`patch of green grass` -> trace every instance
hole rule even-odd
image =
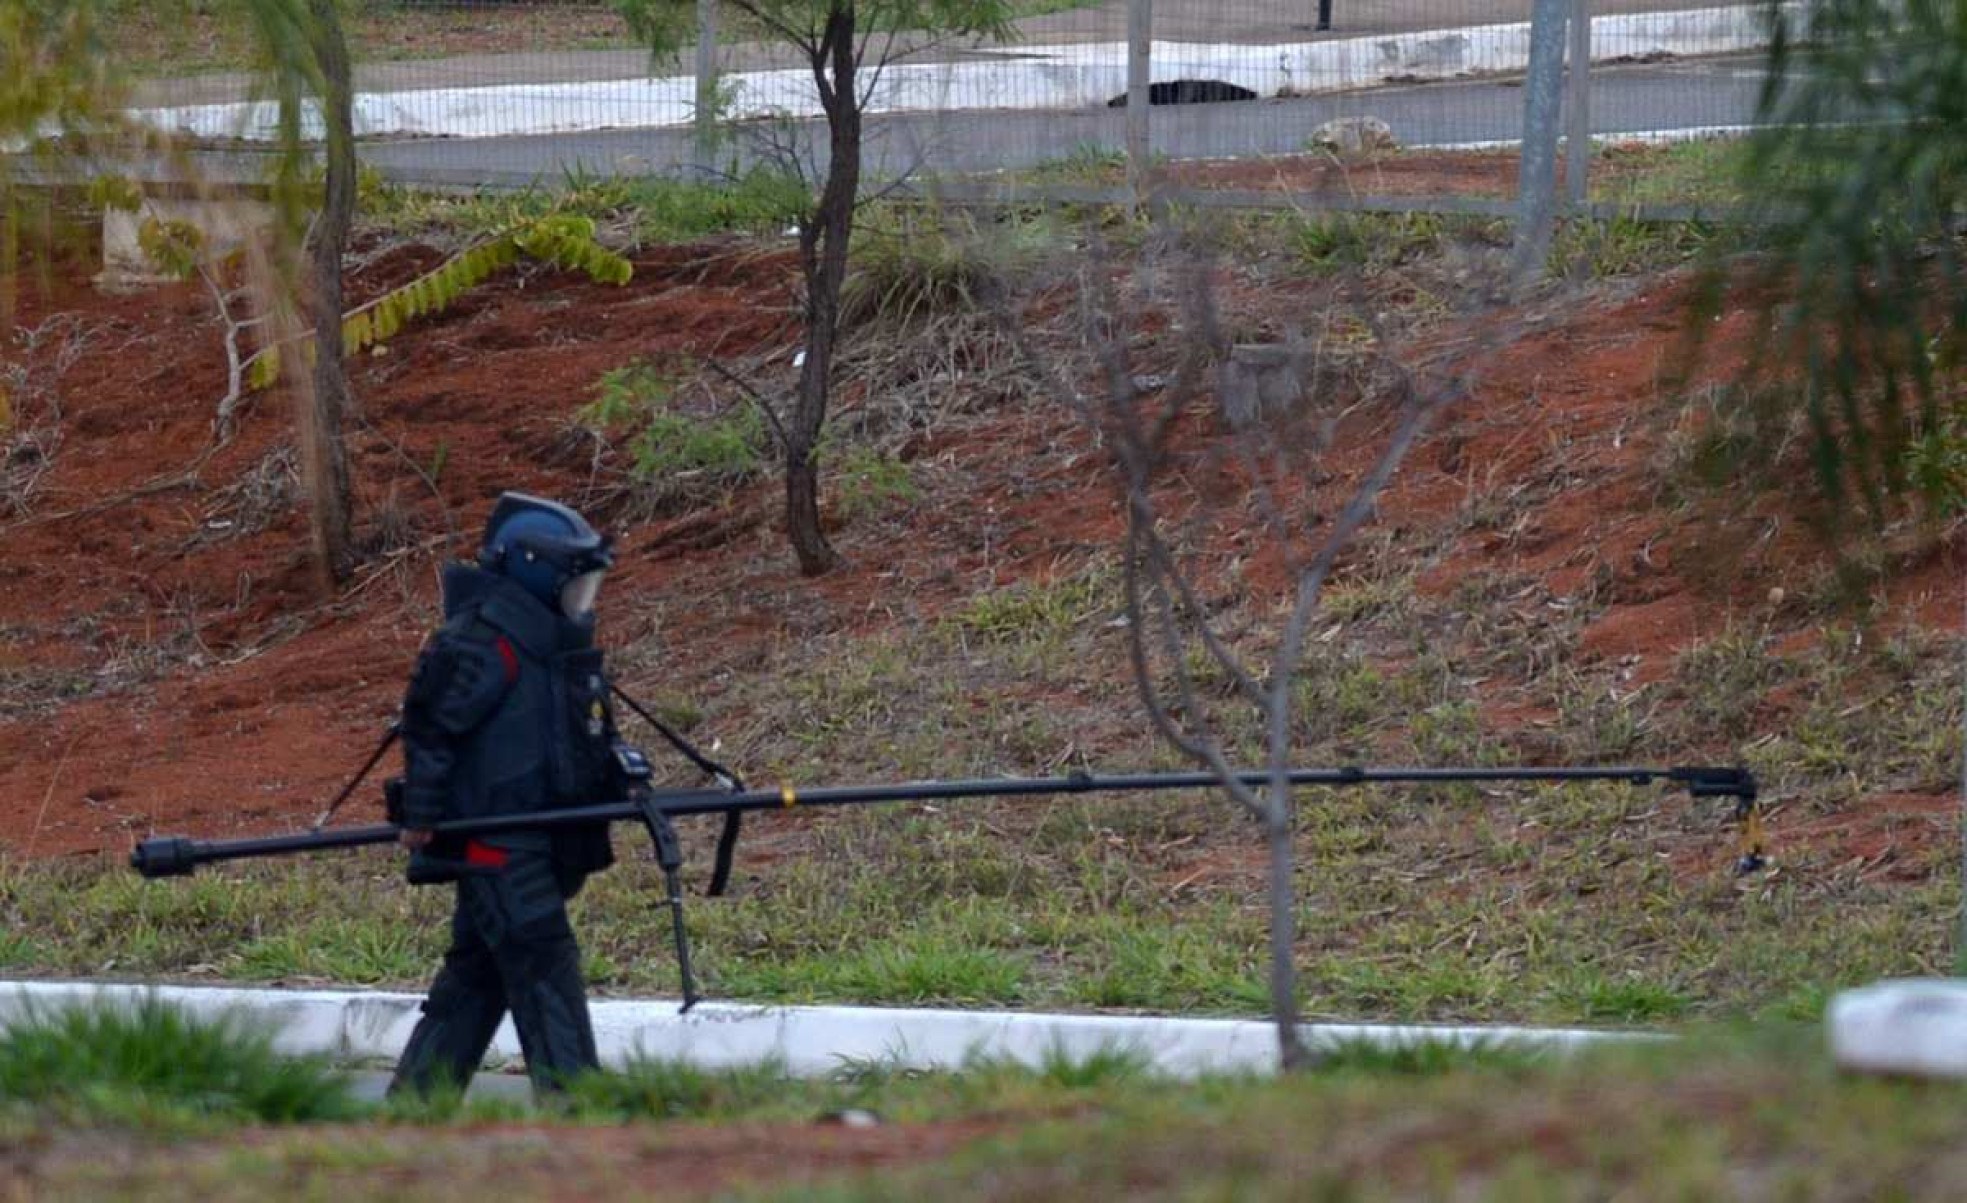
[[[1300,264],[1313,271],[1382,270],[1439,253],[1455,234],[1457,222],[1431,214],[1382,214],[1337,212],[1317,214],[1293,214],[1276,219],[1285,243]]]
[[[1769,636],[1738,628],[1693,646],[1681,654],[1675,664],[1675,684],[1685,702],[1679,711],[1682,720],[1694,727],[1732,739],[1739,738],[1756,725],[1757,710],[1771,688],[1786,676],[1783,658],[1769,651]]]
[[[370,180],[363,190],[360,211],[363,224],[404,235],[486,236],[554,212],[590,217],[607,230],[629,230],[628,241],[640,245],[686,242],[728,232],[775,236],[802,217],[811,204],[811,193],[798,178],[760,169],[726,181],[574,176],[548,185],[517,191],[436,192]]]
[[[776,235],[808,214],[814,201],[809,187],[795,176],[759,169],[725,183],[659,180],[636,181],[626,192],[620,208],[634,216],[637,238],[644,243],[682,242],[726,232]]]
[[[1775,658],[1758,673],[1772,683],[1809,684],[1789,722],[1755,752],[1771,766],[1771,778],[1785,789],[1807,782],[1817,786],[1819,806],[1841,806],[1874,791],[1948,792],[1957,787],[1959,766],[1967,752],[1963,742],[1963,698],[1958,683],[1963,651],[1959,640],[1935,635],[1898,635],[1876,654],[1866,649],[1857,629],[1831,627],[1813,651],[1792,661]],[[1756,671],[1737,665],[1737,678]]]
[[[1339,622],[1352,623],[1398,611],[1413,600],[1414,580],[1412,573],[1396,573],[1384,574],[1353,574],[1329,584],[1320,596],[1320,605],[1323,612]]]
[[[1174,925],[1152,920],[1112,918],[1083,930],[1058,930],[1054,938],[1083,969],[1068,985],[1070,1004],[1087,1007],[1156,1010],[1206,1008],[1229,997],[1254,1013],[1266,1006],[1266,987],[1260,972],[1263,930],[1257,923],[1237,923],[1233,915],[1219,915]]]
[[[1835,626],[1817,644],[1773,654],[1761,628],[1746,623],[1690,650],[1670,675],[1636,691],[1613,664],[1577,659],[1567,616],[1511,578],[1490,578],[1453,595],[1361,607],[1344,644],[1318,645],[1302,669],[1297,759],[1307,763],[1606,762],[1619,752],[1672,764],[1746,759],[1777,801],[1766,838],[1779,873],[1732,878],[1736,839],[1726,803],[1630,785],[1303,790],[1296,795],[1300,966],[1307,1009],[1319,1018],[1638,1024],[1749,1014],[1810,1015],[1834,989],[1880,977],[1946,971],[1959,890],[1944,813],[1872,818],[1855,806],[1880,791],[1943,792],[1959,759],[1958,636],[1888,638]],[[903,1001],[1255,1015],[1264,1012],[1267,926],[1261,833],[1215,791],[945,803],[761,816],[747,828],[731,897],[689,900],[698,971],[709,996],[760,1001]],[[717,735],[750,779],[798,784],[1140,768],[1184,768],[1137,721],[1108,569],[1098,564],[1036,584],[982,591],[891,635],[823,634],[748,664],[702,701],[695,733]],[[407,888],[390,853],[239,865],[185,880],[146,883],[111,862],[51,862],[0,867],[0,921],[14,973],[222,978],[303,976],[423,989],[443,946],[448,893]],[[622,865],[592,881],[573,909],[589,967],[603,993],[672,994],[678,988],[660,882],[639,831],[617,828]],[[683,822],[691,886],[706,878],[715,824]],[[1543,708],[1530,724],[1491,729],[1498,698]],[[1816,829],[1847,816],[1865,841],[1865,859]],[[1540,624],[1507,619],[1510,610],[1552,615]]]
[[[1592,164],[1592,199],[1625,204],[1735,204],[1743,201],[1742,180],[1751,144],[1744,138],[1713,138],[1682,141],[1658,145],[1629,144],[1602,148],[1595,153]]]
[[[20,966],[28,966],[46,958],[45,954],[33,937],[15,932],[0,933],[0,969],[9,969]]]
[[[1360,1038],[1346,1038],[1313,1045],[1314,1073],[1337,1076],[1429,1078],[1470,1071],[1521,1071],[1552,1062],[1551,1055],[1528,1046],[1502,1041],[1455,1041],[1424,1038],[1391,1044]]]
[[[1147,1073],[1126,1049],[1041,1058],[1036,1066],[975,1059],[951,1072],[906,1071],[884,1057],[844,1064],[831,1079],[788,1079],[770,1064],[710,1072],[645,1060],[621,1075],[579,1084],[562,1119],[485,1130],[463,1112],[390,1111],[391,1127],[336,1128],[162,1143],[92,1132],[86,1142],[30,1140],[15,1153],[50,1197],[154,1197],[165,1192],[219,1199],[493,1194],[510,1199],[625,1196],[703,1139],[704,1128],[652,1126],[629,1139],[615,1124],[640,1117],[740,1120],[783,1144],[784,1175],[750,1165],[720,1187],[745,1200],[1032,1199],[1738,1198],[1746,1181],[1797,1199],[1954,1197],[1967,1183],[1953,1150],[1967,1113],[1967,1094],[1949,1086],[1841,1075],[1830,1066],[1817,1028],[1765,1025],[1752,1029],[1698,1028],[1676,1042],[1632,1042],[1561,1056],[1505,1047],[1329,1045],[1318,1068],[1287,1078],[1233,1076],[1174,1082]],[[850,1176],[814,1180],[806,1154],[852,1145],[851,1137],[798,1124],[850,1108],[874,1111],[902,1147],[913,1133],[893,1126],[968,1118],[980,1135],[953,1151],[910,1160],[887,1151]]]
[[[1104,572],[1094,572],[1060,577],[1048,583],[1019,582],[1008,587],[976,594],[956,615],[956,624],[966,633],[992,641],[1045,641],[1064,635],[1076,627],[1108,613],[1116,612],[1119,600],[1114,580]]]
[[[1623,216],[1606,219],[1577,219],[1560,221],[1554,233],[1548,268],[1552,274],[1573,279],[1609,279],[1655,272],[1686,264],[1701,254],[1713,236],[1713,227],[1692,222],[1651,222]]]
[[[1306,756],[1319,761],[1333,760],[1350,763],[1371,758],[1372,742],[1378,732],[1405,723],[1407,710],[1390,681],[1361,655],[1327,645],[1315,648],[1300,666],[1293,684],[1297,723]]]
[[[1958,1192],[1963,1182],[1957,1160],[1945,1156],[1967,1111],[1967,1095],[1917,1084],[1837,1077],[1831,1071],[1812,1031],[1759,1038],[1701,1037],[1680,1046],[1635,1046],[1553,1061],[1446,1054],[1361,1054],[1363,1071],[1120,1094],[1099,1112],[1013,1132],[932,1164],[881,1169],[835,1185],[759,1188],[751,1199],[897,1200],[958,1195],[967,1199],[1079,1198],[1394,1199],[1733,1198],[1749,1174],[1790,1198],[1937,1197]]]
[[[1060,157],[1040,163],[1017,174],[1015,178],[1021,182],[1033,184],[1063,184],[1114,185],[1126,181],[1127,157],[1124,150],[1092,142],[1082,142]]]
[[[1574,980],[1560,984],[1557,989],[1559,1007],[1567,1013],[1578,1014],[1588,1022],[1654,1025],[1679,1020],[1691,1010],[1692,1002],[1684,992],[1672,986],[1637,976],[1609,976],[1599,971],[1586,969],[1580,972]]]
[[[130,1005],[19,1010],[0,1032],[0,1101],[52,1112],[72,1121],[154,1125],[209,1119],[286,1123],[348,1117],[354,1110],[344,1081],[320,1059],[291,1057],[274,1051],[272,1034],[241,1020],[203,1021],[151,998]]]
[[[862,446],[850,446],[843,452],[822,461],[831,464],[833,483],[830,494],[841,516],[850,521],[918,500],[921,494],[906,463]]]
[[[429,930],[384,926],[360,917],[321,917],[294,929],[262,936],[238,950],[235,973],[244,980],[271,981],[317,980],[369,985],[414,980],[428,974],[442,950],[441,934]]]
[[[635,1056],[620,1071],[596,1073],[577,1079],[569,1089],[574,1113],[587,1118],[688,1119],[724,1118],[755,1115],[783,1105],[791,1097],[808,1103],[813,1092],[790,1079],[782,1063],[770,1060],[724,1070],[708,1070],[677,1060]]]

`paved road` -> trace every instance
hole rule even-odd
[[[1334,28],[1326,33],[1315,32],[1316,0],[1154,0],[1154,37],[1161,41],[1238,43],[1254,45],[1327,40],[1528,21],[1533,0],[1334,0]],[[357,90],[368,92],[646,78],[652,73],[649,53],[636,49],[530,52],[515,52],[361,63],[356,68]],[[1128,0],[1101,0],[1097,3],[1018,21],[1018,42],[1035,45],[1125,41]],[[140,80],[133,85],[139,107],[236,102],[261,95],[250,74],[221,71],[176,79]],[[791,51],[779,47],[747,43],[722,46],[719,68],[726,72],[801,65]],[[1595,17],[1710,7],[1728,0],[1593,0]],[[922,53],[921,61],[961,60],[968,53],[964,47],[945,45]],[[659,69],[663,75],[689,71],[688,51],[683,62]]]
[[[1155,150],[1177,160],[1296,152],[1317,124],[1341,115],[1373,115],[1387,121],[1403,146],[1425,146],[1520,139],[1522,90],[1518,82],[1503,80],[1412,85],[1298,99],[1156,107],[1152,118]],[[561,179],[574,172],[605,176],[661,173],[685,166],[692,156],[687,129],[605,131],[525,137],[377,142],[363,147],[363,158],[394,179],[429,183],[514,185]],[[1120,147],[1124,110],[1102,108],[1072,111],[1003,111],[892,115],[868,119],[871,174],[890,177],[905,170],[968,173],[1027,167],[1067,157],[1078,147]],[[1737,125],[1751,120],[1762,75],[1759,56],[1743,56],[1609,67],[1594,72],[1591,127],[1599,135]],[[733,151],[741,165],[760,160],[762,134],[789,135],[809,166],[824,165],[824,141],[808,121],[778,131],[754,126]]]

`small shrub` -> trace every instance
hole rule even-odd
[[[630,445],[634,476],[647,482],[682,475],[704,476],[721,485],[735,484],[759,470],[764,439],[761,420],[755,411],[747,408],[728,415],[702,420],[674,412],[655,411]]]
[[[1376,269],[1396,266],[1440,251],[1450,231],[1442,218],[1427,214],[1372,214],[1339,212],[1335,213],[1297,215],[1287,220],[1283,227],[1288,248],[1306,267],[1320,271],[1360,268]]]
[[[986,231],[969,218],[913,209],[879,210],[856,235],[851,271],[841,295],[841,321],[847,327],[881,321],[902,326],[942,315],[980,310],[988,288],[1000,272],[1011,270],[1037,252],[1043,232],[1036,224],[1022,223]],[[1004,237],[985,237],[1003,231]]]
[[[848,520],[876,513],[894,504],[918,500],[920,493],[905,463],[863,447],[848,448],[837,460],[834,495],[839,513]]]
[[[579,413],[580,421],[601,433],[624,432],[629,477],[659,506],[726,491],[760,471],[767,446],[763,420],[755,408],[747,406],[704,417],[683,413],[676,407],[674,379],[651,364],[637,363],[605,373],[598,384],[596,400]]]
[[[1938,516],[1947,520],[1967,512],[1967,418],[1956,414],[1946,423],[1927,430],[1913,441],[1906,451],[1906,474],[1916,492],[1926,499]],[[4,431],[4,415],[0,413],[0,431]]]
[[[1706,389],[1687,400],[1689,415],[1668,442],[1668,474],[1674,481],[1712,492],[1737,489],[1745,484],[1754,490],[1777,486],[1786,466],[1794,468],[1801,449],[1801,429],[1794,392],[1779,385],[1730,384]]]

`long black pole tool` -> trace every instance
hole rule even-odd
[[[964,780],[825,787],[802,793],[787,785],[776,790],[707,790],[637,791],[632,800],[437,824],[438,835],[471,836],[630,820],[643,822],[655,842],[671,912],[685,1013],[698,1001],[678,877],[683,854],[671,821],[676,816],[722,813],[727,817],[726,840],[720,841],[717,878],[727,875],[734,820],[744,812],[810,806],[858,805],[946,799],[1209,788],[1221,784],[1215,773],[1189,773]],[[1642,786],[1658,781],[1684,786],[1695,797],[1733,797],[1745,831],[1738,871],[1747,872],[1762,864],[1755,779],[1741,768],[1624,766],[1597,768],[1494,767],[1294,769],[1286,774],[1292,785],[1335,787],[1387,784],[1617,781]],[[192,874],[199,865],[228,860],[388,843],[398,839],[399,827],[384,825],[249,839],[202,841],[177,836],[143,840],[131,854],[131,865],[148,879]],[[1262,786],[1271,779],[1269,773],[1250,771],[1236,774],[1245,785]]]
[[[789,809],[794,807],[859,805],[968,798],[1045,796],[1100,792],[1135,792],[1210,788],[1221,784],[1213,772],[1106,775],[1076,774],[1059,777],[956,780],[825,787],[800,792],[791,787],[735,792],[719,789],[652,791],[646,802],[626,801],[442,823],[433,828],[438,835],[475,836],[616,821],[646,822],[651,809],[669,817]],[[1658,782],[1686,787],[1692,796],[1737,798],[1737,817],[1749,823],[1755,819],[1756,781],[1746,768],[1706,766],[1617,766],[1578,768],[1512,767],[1350,767],[1289,770],[1292,785],[1333,787],[1447,783],[1565,783],[1613,781],[1642,786]],[[395,842],[400,831],[395,825],[377,825],[256,838],[204,841],[177,836],[143,840],[131,853],[131,867],[150,878],[189,874],[202,864]],[[1244,784],[1262,787],[1270,776],[1261,770],[1238,773]],[[1743,856],[1759,863],[1760,849],[1751,845]]]

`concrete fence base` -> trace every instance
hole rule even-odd
[[[599,1000],[591,1006],[603,1064],[617,1066],[637,1057],[673,1059],[712,1069],[779,1061],[795,1076],[818,1077],[864,1061],[911,1069],[956,1068],[976,1056],[1037,1064],[1049,1056],[1083,1059],[1104,1051],[1131,1050],[1159,1072],[1183,1078],[1212,1073],[1273,1072],[1277,1065],[1275,1030],[1262,1021],[829,1006],[764,1006],[707,1002],[682,1017],[671,1000]],[[130,1006],[150,997],[208,1019],[234,1012],[271,1026],[282,1049],[352,1061],[395,1059],[417,1018],[421,996],[382,992],[125,985],[82,982],[0,983],[0,1028],[38,1011],[78,1005]],[[1301,1033],[1313,1049],[1362,1043],[1390,1049],[1438,1044],[1566,1052],[1601,1041],[1655,1038],[1637,1032],[1474,1026],[1307,1024]],[[520,1051],[508,1021],[495,1039],[494,1055],[514,1060]]]

